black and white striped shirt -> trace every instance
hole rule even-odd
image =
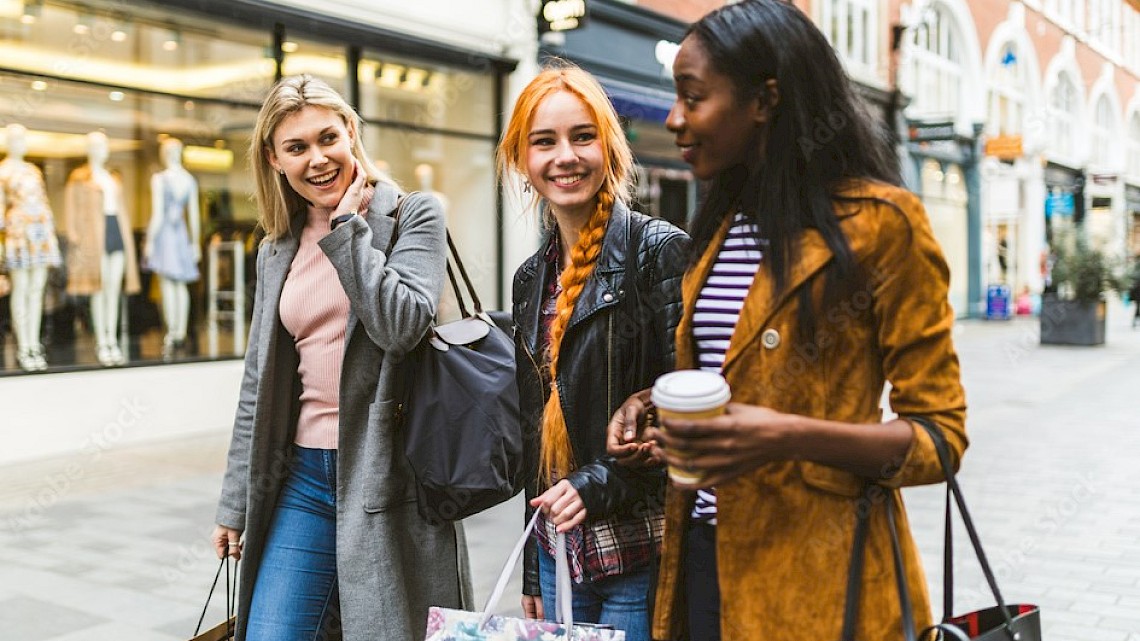
[[[759,268],[766,242],[759,237],[759,230],[755,223],[739,212],[735,217],[708,277],[697,298],[692,323],[699,369],[721,373],[730,340],[737,324],[744,301]],[[713,489],[699,490],[691,516],[695,520],[716,524],[716,495]]]

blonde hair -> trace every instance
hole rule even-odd
[[[374,165],[365,152],[361,138],[362,121],[354,109],[333,89],[325,82],[307,74],[284,77],[271,89],[258,114],[251,142],[250,157],[256,185],[256,200],[259,212],[259,223],[265,231],[267,240],[277,240],[291,233],[290,220],[306,210],[307,203],[270,164],[270,156],[275,130],[283,120],[309,106],[321,107],[338,114],[353,137],[352,152],[371,182],[394,183]]]
[[[601,86],[590,74],[572,65],[561,63],[540,72],[521,92],[498,147],[498,166],[501,177],[512,172],[525,178],[529,131],[536,111],[547,97],[564,90],[580,99],[596,124],[602,153],[604,178],[596,197],[595,209],[579,232],[578,240],[570,252],[570,264],[559,277],[562,291],[556,302],[555,318],[551,324],[548,358],[551,376],[551,392],[543,411],[541,435],[539,481],[548,485],[565,476],[576,466],[556,382],[561,343],[579,296],[597,261],[609,219],[616,201],[628,202],[633,166],[632,154],[616,112]],[[541,207],[540,195],[532,196],[532,206]]]

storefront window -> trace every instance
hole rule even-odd
[[[255,285],[254,255],[260,239],[247,149],[258,109],[278,73],[272,30],[245,29],[148,3],[94,0],[84,4],[49,0],[6,13],[0,1],[0,134],[0,206],[0,375],[32,371],[57,371],[243,356]],[[495,124],[493,71],[458,70],[372,53],[357,69],[348,70],[347,46],[329,44],[286,30],[280,53],[282,74],[312,73],[347,95],[349,73],[359,73],[366,146],[404,188],[436,191],[448,204],[449,223],[481,295],[491,307],[498,299],[496,204],[493,158]],[[32,208],[40,238],[50,234],[59,256],[29,263],[27,233]],[[44,207],[20,206],[20,199],[41,191]],[[28,287],[31,272],[44,275],[42,287]],[[181,273],[167,271],[174,254]],[[121,282],[122,293],[105,288]]]
[[[997,64],[991,72],[991,85],[990,110],[988,124],[988,133],[993,136],[1003,136],[1020,135],[1022,131],[1026,97],[1026,89],[1028,85],[1028,66],[1021,61],[1018,49],[1011,41],[1004,46]]]

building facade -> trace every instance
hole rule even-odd
[[[533,241],[513,222],[494,173],[494,150],[512,91],[533,74],[537,41],[532,3],[527,0],[489,0],[473,11],[470,3],[447,0],[348,0],[334,4],[305,0],[247,0],[125,1],[10,0],[0,3],[0,115],[3,126],[17,124],[26,129],[26,160],[40,171],[59,240],[66,248],[77,212],[63,195],[88,161],[87,137],[92,131],[105,134],[110,151],[106,165],[120,185],[122,214],[141,254],[150,220],[157,213],[151,180],[164,166],[158,148],[170,138],[183,142],[182,164],[196,180],[200,229],[201,278],[188,286],[191,300],[187,346],[173,355],[163,352],[164,320],[157,278],[143,268],[140,293],[123,297],[117,335],[128,365],[105,369],[96,361],[88,297],[68,295],[68,265],[50,271],[45,295],[42,338],[50,367],[45,375],[20,376],[11,337],[5,334],[0,359],[2,423],[29,437],[6,447],[0,462],[80,448],[126,405],[144,408],[130,430],[116,429],[120,443],[224,427],[232,418],[254,285],[253,256],[259,239],[248,158],[251,132],[260,102],[271,85],[282,76],[308,72],[327,81],[354,103],[364,120],[363,141],[374,158],[403,188],[437,192],[448,206],[448,222],[483,299],[502,304],[509,273]],[[0,132],[0,150],[10,151]],[[51,425],[50,439],[38,430]],[[10,321],[0,314],[0,329]]]

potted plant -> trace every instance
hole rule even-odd
[[[1052,249],[1052,265],[1049,284],[1043,296],[1040,320],[1040,339],[1042,344],[1099,345],[1105,342],[1106,292],[1123,289],[1123,285],[1111,258],[1098,248],[1091,246],[1083,235],[1058,238]]]

